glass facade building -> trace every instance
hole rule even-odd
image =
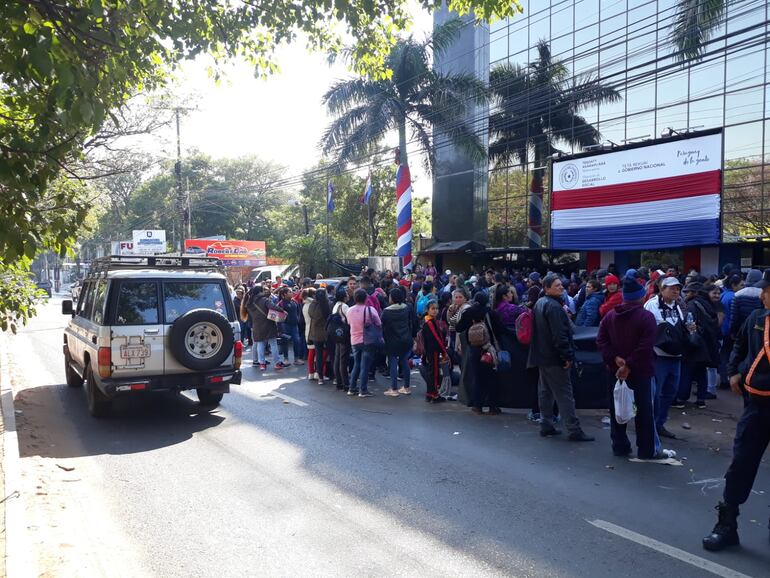
[[[677,2],[673,0],[539,0],[524,3],[525,14],[490,26],[488,44],[490,69],[505,63],[526,67],[538,59],[538,42],[545,41],[551,49],[552,58],[564,67],[568,85],[590,76],[615,89],[622,97],[614,103],[585,106],[578,113],[600,132],[600,142],[617,145],[657,138],[670,133],[722,128],[724,138],[722,223],[723,246],[734,244],[736,251],[724,251],[720,261],[740,259],[740,244],[757,243],[770,237],[770,160],[770,117],[768,21],[770,6],[766,0],[729,0],[721,24],[711,35],[699,60],[681,61],[671,36]],[[488,212],[486,241],[488,247],[521,247],[527,245],[528,189],[536,162],[531,148],[526,162],[491,164],[488,177]],[[554,133],[554,146],[567,155],[585,152]],[[544,184],[544,246],[548,244],[549,183],[547,175]],[[531,100],[533,114],[547,114],[549,103]],[[574,127],[559,127],[567,136]]]

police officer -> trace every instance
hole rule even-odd
[[[770,270],[766,270],[761,280],[753,286],[760,288],[763,307],[752,312],[738,332],[727,368],[732,390],[737,394],[743,394],[745,399],[744,412],[737,426],[732,462],[725,476],[726,483],[722,501],[717,505],[718,521],[711,533],[702,540],[705,550],[716,551],[738,544],[737,521],[739,506],[746,501],[750,493],[763,455],[770,441]]]

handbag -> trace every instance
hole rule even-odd
[[[679,356],[684,353],[688,340],[681,322],[674,325],[665,321],[658,325],[655,346],[666,354],[674,356]]]
[[[269,309],[267,313],[267,319],[274,322],[279,323],[283,323],[289,315],[284,311],[273,309]]]
[[[364,345],[372,345],[379,346],[384,344],[384,340],[381,326],[371,323],[367,324],[367,314],[370,308],[369,306],[365,306],[364,315],[364,322],[363,335]]]

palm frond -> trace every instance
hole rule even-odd
[[[721,23],[727,0],[679,0],[674,18],[670,36],[672,42],[678,49],[677,59],[683,62],[692,59],[697,60],[701,58],[705,44]]]
[[[574,86],[562,91],[559,100],[559,105],[566,104],[575,112],[586,106],[607,103],[619,102],[622,98],[619,92],[612,86],[600,83],[597,79],[590,75],[583,75],[577,79]]]
[[[369,105],[363,104],[348,110],[334,119],[324,132],[321,139],[320,146],[324,154],[328,154],[342,144],[343,144],[365,119],[368,113]]]
[[[419,144],[422,152],[424,153],[423,158],[423,167],[426,173],[428,174],[432,173],[435,162],[435,152],[432,139],[425,126],[418,122],[411,122],[410,126],[412,133],[412,140],[416,140]]]
[[[331,114],[338,114],[346,111],[356,106],[367,102],[377,95],[387,90],[387,84],[382,82],[373,81],[364,77],[354,78],[335,81],[322,97],[322,102]]]
[[[444,54],[452,45],[457,39],[461,31],[468,24],[463,22],[460,18],[452,18],[434,29],[432,35],[425,40],[422,45],[427,52],[431,52],[434,56]]]

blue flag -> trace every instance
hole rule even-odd
[[[373,191],[371,179],[371,173],[369,173],[366,183],[366,187],[364,192],[359,199],[361,204],[368,204],[371,197]]]
[[[334,188],[331,182],[332,181],[328,181],[327,190],[327,212],[334,212],[334,202],[333,198]]]

